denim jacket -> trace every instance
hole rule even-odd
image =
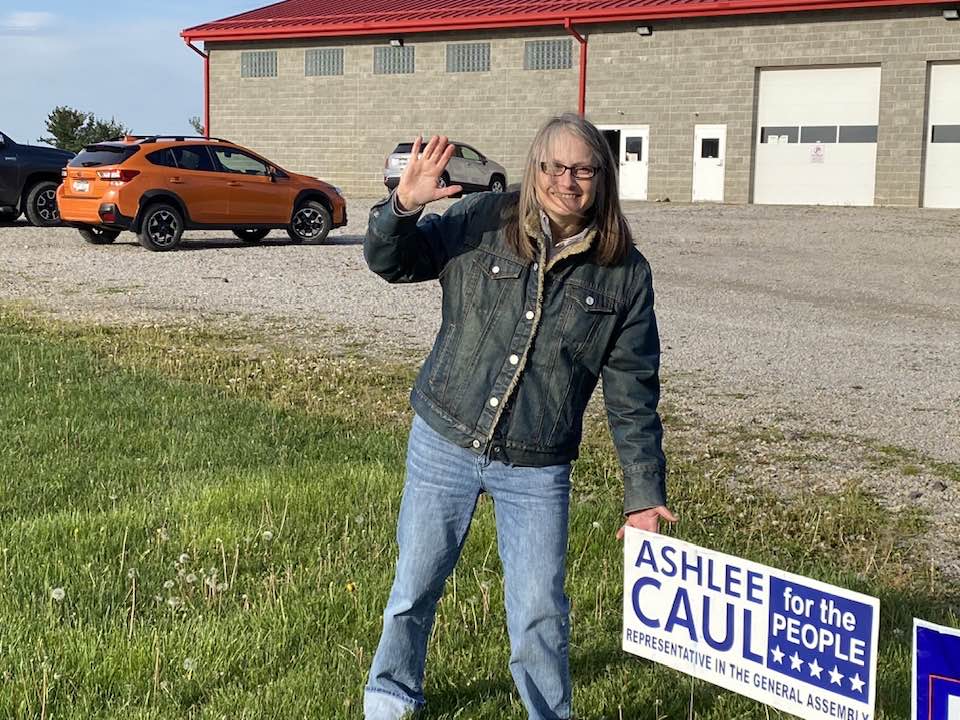
[[[537,220],[524,224],[529,236],[536,239],[539,256],[533,263],[518,256],[505,241],[505,209],[518,201],[517,193],[471,195],[450,207],[443,216],[397,213],[391,196],[372,207],[363,251],[369,268],[391,283],[439,280],[442,290],[442,324],[433,347],[419,373],[410,398],[414,409],[431,427],[453,443],[500,461],[521,466],[548,466],[577,458],[585,407],[601,375],[606,410],[624,476],[624,512],[666,504],[662,425],[658,415],[660,350],[650,266],[634,247],[619,266],[601,266],[593,260],[591,231],[584,240],[547,259],[546,239]]]

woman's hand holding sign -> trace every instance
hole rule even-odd
[[[679,519],[667,508],[663,506],[658,506],[644,510],[631,513],[627,516],[625,523],[617,532],[617,539],[622,540],[624,536],[624,528],[628,526],[643,530],[654,532],[659,532],[659,522],[661,518],[667,522],[674,523]]]
[[[432,136],[421,152],[422,138],[418,137],[413,144],[409,161],[401,176],[397,189],[396,198],[403,209],[411,210],[437,200],[447,198],[462,192],[462,186],[454,185],[442,188],[438,187],[438,180],[442,176],[450,158],[456,148],[448,142],[447,136]]]

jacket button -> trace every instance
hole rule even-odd
[[[527,311],[525,315],[526,319],[531,321],[534,317],[534,312],[532,311]]]
[[[513,354],[509,356],[509,361],[511,365],[517,365],[519,361],[519,357],[515,354]]]
[[[586,299],[586,303],[588,306],[592,306],[595,304],[595,300],[592,296],[588,296]]]
[[[472,445],[475,448],[480,448],[481,444],[479,440],[473,440]]]
[[[494,274],[498,274],[500,271],[500,267],[496,265],[492,267],[491,272]]]
[[[495,454],[499,454],[501,452],[501,448],[499,447],[494,447],[493,451]]]
[[[489,405],[492,407],[497,407],[499,404],[499,400],[495,397],[489,399]]]
[[[532,268],[534,271],[537,271],[539,267],[538,263],[534,262]]]

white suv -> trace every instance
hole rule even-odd
[[[507,175],[503,166],[491,160],[472,147],[461,142],[451,141],[455,150],[439,183],[442,188],[448,185],[462,185],[464,192],[483,191],[504,192],[507,186]],[[387,157],[383,171],[384,184],[391,190],[397,187],[401,174],[408,163],[413,143],[407,142],[398,144],[392,153]]]

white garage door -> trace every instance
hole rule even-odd
[[[923,203],[925,207],[955,208],[960,207],[960,64],[933,64],[930,68],[927,139]]]
[[[881,70],[879,66],[850,68],[810,68],[761,71],[760,78],[754,192],[754,203],[776,204],[872,205],[874,201]]]

